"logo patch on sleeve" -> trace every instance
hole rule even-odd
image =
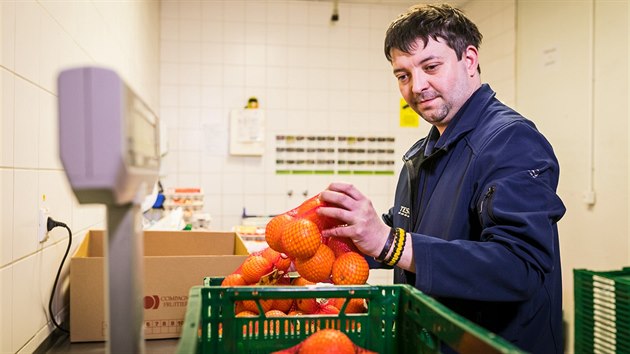
[[[399,210],[398,214],[407,218],[411,217],[410,216],[410,208],[405,206],[400,206],[400,210]]]

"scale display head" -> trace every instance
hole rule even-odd
[[[112,205],[121,205],[133,202],[138,194],[152,188],[159,175],[160,153],[159,126],[158,118],[144,102],[125,83],[114,70],[96,67],[81,67],[62,71],[58,76],[59,127],[60,157],[72,189],[80,203],[100,203]]]

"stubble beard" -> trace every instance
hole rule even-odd
[[[439,125],[448,115],[452,107],[449,103],[443,103],[436,107],[427,111],[422,111],[418,110],[420,115],[424,120],[433,125]]]

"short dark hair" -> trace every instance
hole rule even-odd
[[[421,39],[426,47],[429,38],[436,40],[441,37],[450,48],[454,49],[458,60],[461,60],[463,53],[469,45],[479,48],[482,39],[482,35],[475,24],[465,16],[462,11],[447,4],[434,5],[414,5],[394,20],[387,29],[384,46],[385,55],[388,61],[392,61],[391,50],[397,49],[407,53],[413,50],[417,39]]]

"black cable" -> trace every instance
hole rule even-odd
[[[72,241],[72,234],[71,230],[65,223],[59,222],[49,217],[48,216],[47,223],[47,230],[50,231],[56,227],[62,227],[66,228],[69,234],[69,240],[67,248],[56,275],[51,295],[49,301],[49,314],[53,323],[55,327],[64,332],[69,334],[69,330],[61,327],[57,322],[53,313],[52,305],[56,291],[56,289],[63,266],[71,247]]]

